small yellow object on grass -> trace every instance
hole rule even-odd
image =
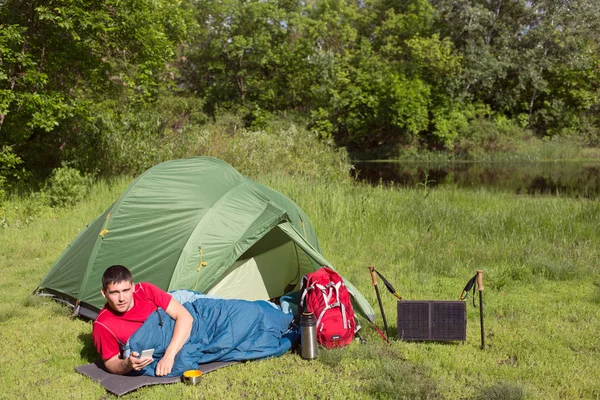
[[[202,371],[198,370],[188,370],[183,373],[183,379],[186,384],[194,385],[199,383],[200,379],[202,375]]]

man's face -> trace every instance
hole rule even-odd
[[[107,288],[102,290],[102,294],[105,298],[109,307],[117,312],[123,313],[129,310],[133,304],[133,283],[129,281],[121,281],[121,282],[109,284]]]

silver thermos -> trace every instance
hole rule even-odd
[[[318,352],[317,338],[316,329],[316,320],[313,313],[309,312],[303,312],[300,319],[301,343],[301,355],[303,359],[311,360],[317,358]]]

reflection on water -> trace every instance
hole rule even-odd
[[[484,187],[490,189],[508,191],[519,194],[526,194],[533,195],[542,194],[594,198],[600,196],[600,162],[576,162],[562,161],[560,162],[511,163],[469,163],[465,162],[447,163],[411,163],[389,162],[358,162],[354,164],[356,169],[354,173],[356,178],[373,184],[382,183],[410,187],[426,183],[430,187],[441,185],[452,185],[471,188]]]

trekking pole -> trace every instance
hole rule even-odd
[[[479,293],[479,301],[480,315],[481,337],[481,349],[484,350],[485,348],[484,321],[483,308],[483,300],[482,293],[484,288],[483,285],[483,270],[477,270],[477,286]]]
[[[374,272],[379,276],[390,293],[395,296],[398,300],[402,300],[402,296],[397,292],[390,282],[386,280],[384,276],[379,272],[377,270],[373,269]]]
[[[376,293],[382,316],[384,324],[385,331],[388,338],[389,338],[389,333],[387,325],[387,323],[384,310],[381,299],[379,291],[375,272],[373,266],[368,266],[369,270],[371,274],[372,282],[372,283],[375,288]]]

